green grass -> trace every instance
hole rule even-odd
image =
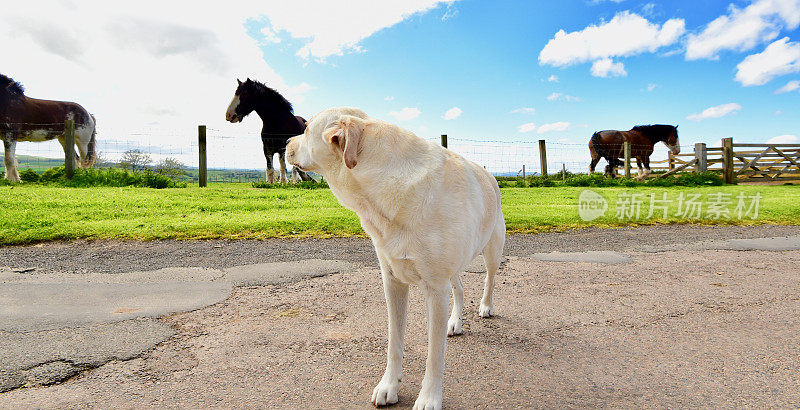
[[[0,186],[0,245],[20,244],[61,239],[89,238],[94,239],[178,239],[354,236],[363,235],[357,216],[339,205],[328,189],[294,189],[288,188],[260,189],[244,184],[213,184],[204,189],[193,187],[154,190],[145,188],[123,187],[72,188],[30,184]],[[623,188],[593,188],[610,202],[607,215],[591,222],[582,221],[577,214],[577,199],[584,187],[524,188],[502,188],[503,208],[509,232],[537,232],[593,226],[612,227],[636,224],[671,223],[758,223],[800,224],[800,186],[725,186],[715,187]],[[650,192],[667,193],[674,198],[681,192],[706,194],[718,192],[752,195],[759,191],[762,195],[760,214],[757,220],[732,221],[698,220],[682,218],[617,220],[614,215],[615,203],[620,193],[641,193],[649,196]]]

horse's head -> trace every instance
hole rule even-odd
[[[237,79],[238,85],[233,98],[226,112],[226,120],[233,123],[240,122],[255,109],[254,99],[255,97],[254,82],[248,78],[243,82]]]
[[[673,126],[675,127],[671,127],[671,130],[664,141],[664,142],[670,149],[672,153],[676,155],[680,153],[680,147],[677,126]]]

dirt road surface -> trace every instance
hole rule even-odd
[[[478,268],[464,274],[465,294],[464,335],[448,339],[443,404],[448,409],[555,407],[794,407],[800,406],[800,233],[799,227],[669,227],[583,231],[509,238],[508,259],[500,274],[495,293],[495,318],[481,319],[476,315],[483,277]],[[0,395],[0,408],[65,407],[139,408],[144,407],[370,408],[370,392],[381,376],[385,362],[386,321],[380,276],[365,239],[322,241],[309,246],[327,250],[320,256],[295,243],[280,245],[308,257],[350,260],[353,270],[274,284],[235,287],[226,300],[197,310],[163,316],[158,320],[173,328],[174,336],[131,360],[114,360],[54,385],[13,389]],[[35,263],[40,272],[70,271],[78,265],[90,272],[125,273],[126,265],[107,262],[135,253],[139,265],[157,269],[167,266],[213,266],[215,259],[181,260],[194,246],[225,250],[222,260],[249,260],[252,249],[237,242],[213,243],[84,243],[80,248],[74,243],[2,249],[2,264],[19,267]],[[426,348],[424,306],[419,289],[412,288],[403,383],[397,408],[409,408],[413,403],[423,375]],[[545,260],[536,253],[602,251],[622,252],[608,263]],[[166,262],[158,258],[159,246],[177,249]],[[73,260],[48,263],[48,255],[66,253]],[[95,263],[86,262],[91,251],[111,253]],[[780,237],[763,241],[730,241],[732,238]]]

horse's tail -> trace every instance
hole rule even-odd
[[[96,146],[96,119],[91,113],[90,115],[93,123],[92,128],[92,133],[88,144],[87,151],[87,157],[83,162],[83,167],[92,167],[97,157]]]
[[[602,141],[602,137],[599,131],[593,134],[590,141],[593,149],[599,156],[608,159],[612,157],[609,151],[605,145]]]

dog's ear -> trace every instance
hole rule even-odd
[[[366,124],[363,119],[348,115],[342,115],[325,131],[324,135],[328,142],[340,148],[343,152],[343,160],[345,165],[352,170],[357,164],[358,152],[361,144],[362,136]]]

